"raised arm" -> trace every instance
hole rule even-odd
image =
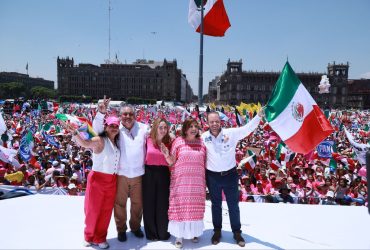
[[[257,115],[250,121],[245,125],[241,127],[237,128],[233,128],[231,129],[238,141],[246,137],[255,130],[258,126],[260,121],[264,116],[264,112],[263,108],[261,108]]]
[[[104,142],[102,138],[98,136],[94,137],[90,140],[86,140],[81,137],[78,130],[71,125],[71,124],[61,121],[61,124],[64,126],[66,130],[70,132],[76,141],[76,143],[82,147],[89,148],[91,148],[92,149],[94,153],[99,153],[103,150],[104,144]]]
[[[103,102],[98,104],[98,111],[93,121],[93,130],[98,134],[102,133],[104,130],[104,118],[106,113],[108,109],[109,103],[111,99],[112,98],[107,99],[105,95],[104,96]]]

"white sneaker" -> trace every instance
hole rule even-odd
[[[100,249],[105,249],[109,248],[109,244],[106,242],[101,242],[103,243],[99,243],[98,246]]]
[[[175,247],[181,249],[183,245],[182,244],[182,238],[176,238],[175,243]]]
[[[93,245],[93,243],[89,242],[85,240],[84,239],[83,246],[85,247],[89,247]]]

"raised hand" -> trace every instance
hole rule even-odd
[[[74,135],[78,133],[78,130],[72,126],[73,125],[64,121],[60,121],[60,122],[65,129],[70,133]]]
[[[98,111],[103,114],[105,114],[107,112],[111,98],[107,99],[106,96],[107,95],[104,95],[103,102],[99,103],[98,106]]]

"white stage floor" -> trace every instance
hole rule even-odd
[[[243,235],[247,243],[244,249],[370,249],[370,216],[365,207],[324,206],[314,205],[274,204],[251,203],[240,203]],[[82,247],[84,222],[83,203],[84,197],[80,197],[56,195],[33,195],[0,201],[1,226],[0,231],[0,249],[99,249],[96,247],[88,248]],[[224,221],[221,242],[217,245],[212,245],[210,241],[213,232],[211,217],[210,204],[207,200],[205,219],[205,230],[198,243],[193,243],[189,240],[184,240],[184,249],[243,249],[236,245],[232,238],[226,206],[224,203]],[[107,238],[111,249],[176,249],[173,244],[174,238],[172,237],[167,241],[150,242],[145,239],[137,239],[129,232],[127,242],[121,243],[116,238],[115,224],[112,217]]]

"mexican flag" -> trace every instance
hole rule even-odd
[[[59,106],[59,104],[55,102],[47,102],[47,109],[52,112],[56,112],[58,110]]]
[[[224,36],[227,29],[231,26],[224,6],[223,0],[203,0],[204,11],[203,26],[203,34],[211,36]],[[201,4],[201,0],[190,0],[189,4],[188,22],[199,34],[201,23],[201,13],[200,8]]]
[[[271,169],[272,169],[276,171],[280,169],[281,167],[282,169],[282,164],[277,160],[272,160],[270,164]]]
[[[294,158],[296,154],[290,150],[287,149],[285,143],[281,142],[278,146],[276,150],[276,160],[278,160],[280,162],[284,161],[285,162],[289,162],[293,161]]]
[[[243,168],[243,166],[246,170],[250,171],[255,168],[255,167],[257,163],[257,159],[256,154],[249,150],[248,151],[249,156],[241,160],[239,164],[238,163],[238,167]]]
[[[271,127],[281,138],[292,151],[299,153],[307,154],[319,144],[323,140],[334,131],[329,122],[312,97],[295,74],[287,61],[283,69],[266,106],[265,113],[266,119]]]

